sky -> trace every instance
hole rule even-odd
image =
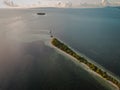
[[[33,3],[32,2],[38,1],[43,2],[50,1],[48,2],[53,1],[64,1],[62,2],[67,1],[69,1],[73,3],[80,2],[85,2],[92,3],[97,2],[101,2],[103,0],[12,0],[14,1],[23,2],[24,4],[25,1]],[[120,0],[107,0],[110,2],[120,2]]]
[[[25,2],[29,3],[40,2],[42,3],[47,2],[51,2],[58,1],[65,2],[69,1],[73,3],[73,4],[76,3],[99,3],[103,0],[11,0],[13,1],[23,3],[27,3]],[[120,2],[120,0],[107,0],[112,3],[116,2]]]
[[[27,6],[25,7],[30,6],[38,6],[36,5],[41,6],[47,6],[45,7],[50,6],[57,6],[55,5],[59,2],[63,3],[60,5],[64,7],[66,2],[67,4],[68,2],[72,3],[72,6],[79,4],[85,4],[83,3],[88,4],[99,4],[103,1],[101,0],[0,0],[0,6],[4,6],[7,5],[7,4],[2,2],[7,1],[9,3],[11,1],[15,4],[19,5],[20,6]],[[117,4],[120,5],[120,0],[107,0],[108,2],[112,4],[117,5]],[[3,5],[4,3],[5,5]],[[10,5],[11,7],[11,4]]]

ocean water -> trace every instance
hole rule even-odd
[[[61,26],[63,31],[61,32],[59,32],[60,31],[60,27],[59,26],[58,36],[69,45],[79,52],[82,53],[91,59],[103,66],[107,69],[119,76],[120,76],[120,69],[119,71],[120,65],[120,26],[120,10],[115,8],[102,8],[98,9],[85,9],[79,10],[79,9],[70,11],[72,10],[65,11],[67,15],[62,17],[66,17],[64,19],[64,27]]]
[[[90,58],[118,76],[120,76],[120,72],[118,68],[120,67],[120,47],[119,49],[120,43],[119,41],[120,37],[120,10],[116,8],[107,8],[85,9],[67,9],[45,8],[41,9],[38,8],[34,9],[21,9],[17,10],[7,9],[1,9],[0,12],[0,90],[89,90],[87,89],[94,90],[113,90],[101,80],[95,79],[94,76],[89,73],[79,66],[74,63],[71,59],[60,54],[50,47],[45,45],[45,41],[46,42],[50,40],[49,30],[52,30],[53,35],[59,38],[69,45],[74,49]],[[35,13],[44,12],[47,14],[44,16],[39,16]]]

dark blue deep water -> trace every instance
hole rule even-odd
[[[63,18],[64,16],[64,22],[60,22],[64,25],[61,25],[61,27],[59,27],[58,36],[72,47],[77,51],[82,53],[88,57],[106,68],[117,75],[120,76],[120,69],[119,71],[120,65],[120,9],[112,8],[103,8],[99,9],[81,9],[64,11],[66,15],[62,16]],[[62,32],[59,32],[61,28],[62,26]],[[58,19],[57,21],[59,21]]]
[[[120,69],[119,71],[120,65],[120,9],[108,7],[109,8],[79,9],[66,9],[46,8],[38,9],[40,8],[32,9],[13,9],[15,10],[9,9],[1,9],[0,12],[0,90],[113,90],[106,84],[102,80],[94,78],[94,76],[89,73],[79,66],[77,65],[69,58],[60,54],[50,47],[45,44],[50,38],[49,34],[49,30],[52,30],[53,35],[59,38],[75,50],[83,54],[107,69],[116,75],[120,77]],[[47,14],[44,16],[39,16],[35,13],[44,12]]]

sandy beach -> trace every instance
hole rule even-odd
[[[86,65],[85,64],[80,62],[75,58],[70,55],[59,49],[53,45],[52,46],[51,40],[53,39],[51,39],[47,42],[45,42],[46,45],[56,50],[56,52],[60,54],[65,56],[66,57],[70,58],[75,64],[81,67],[85,70],[89,72],[89,73],[95,77],[96,76],[98,78],[102,79],[106,84],[110,86],[109,88],[112,90],[120,90],[118,87],[118,86],[111,82],[105,79],[101,76],[92,70]],[[108,74],[112,76],[112,75],[108,73]]]

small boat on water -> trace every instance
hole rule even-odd
[[[37,13],[37,15],[45,15],[45,13]]]
[[[50,32],[50,37],[52,38],[53,37],[52,32],[52,30],[50,30],[49,34]]]

